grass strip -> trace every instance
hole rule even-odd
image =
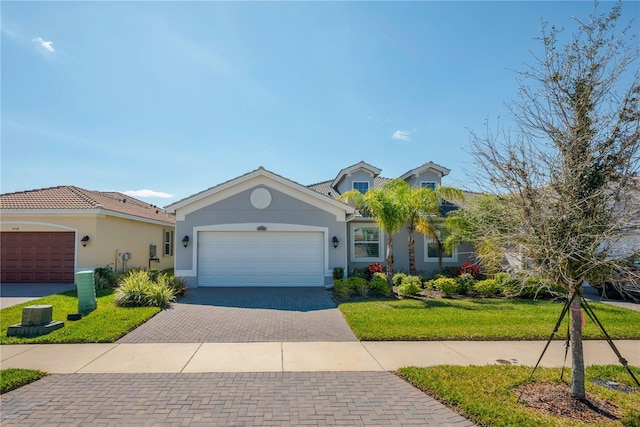
[[[114,342],[118,339],[145,322],[161,310],[156,307],[116,307],[115,302],[115,295],[112,289],[96,290],[97,304],[97,309],[75,321],[67,321],[67,314],[78,313],[78,301],[76,291],[70,291],[45,297],[32,301],[0,310],[0,325],[2,336],[0,336],[0,344],[55,343],[107,343]],[[33,338],[11,337],[5,336],[10,325],[21,323],[23,307],[37,304],[53,305],[53,321],[64,321],[66,326],[48,334]]]
[[[38,380],[48,375],[47,373],[38,370],[22,369],[12,368],[10,369],[0,370],[0,388],[1,386],[0,395]]]
[[[449,406],[462,415],[481,425],[499,427],[522,426],[559,426],[563,427],[600,424],[585,424],[575,420],[538,413],[521,403],[517,403],[518,395],[513,389],[527,383],[532,367],[495,365],[479,366],[451,366],[448,365],[422,368],[414,367],[400,368],[397,374],[433,397]],[[610,381],[633,385],[632,379],[622,366],[605,365],[586,367],[586,391],[596,396],[614,403],[624,413],[620,420],[603,424],[609,426],[640,426],[640,391],[636,386],[631,394],[609,389],[591,382],[595,380]],[[560,368],[538,368],[533,382],[543,382],[560,383]],[[640,368],[632,368],[636,376],[640,375]],[[565,372],[565,381],[569,381],[570,373]]]
[[[563,308],[563,302],[544,300],[518,300],[466,298],[467,299],[435,299],[419,300],[409,299],[399,300],[393,299],[340,303],[339,308],[351,328],[360,340],[382,341],[389,340],[539,340],[548,338]],[[640,312],[625,309],[602,303],[589,303],[595,313],[613,339],[640,339]],[[601,339],[602,335],[598,327],[585,315],[586,324],[583,333],[584,339]],[[556,338],[566,339],[568,316],[566,316]]]

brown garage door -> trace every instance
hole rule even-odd
[[[71,232],[5,232],[0,234],[0,281],[4,283],[74,283],[75,233]]]

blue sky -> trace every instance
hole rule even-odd
[[[516,97],[516,76],[542,47],[537,38],[542,19],[571,31],[575,26],[570,17],[587,18],[594,4],[587,2],[145,2],[1,2],[1,189],[3,193],[61,185],[74,185],[88,189],[127,192],[161,207],[262,166],[304,185],[333,179],[340,169],[363,160],[382,169],[382,176],[395,177],[429,160],[453,170],[445,183],[465,188],[470,181],[469,129],[482,132],[485,121],[506,113],[504,103]],[[624,2],[622,22],[635,18],[635,33],[639,31],[640,2]],[[598,11],[605,12],[613,3],[602,2]]]

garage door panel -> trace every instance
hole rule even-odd
[[[266,233],[246,232],[205,232],[199,234],[198,251],[199,286],[320,286],[324,284],[324,244],[323,234],[318,232],[270,232]]]
[[[73,283],[75,267],[75,233],[71,232],[5,232],[0,234],[1,246],[1,266],[0,281],[7,283]]]

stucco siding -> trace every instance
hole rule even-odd
[[[441,185],[441,178],[440,174],[434,171],[426,171],[416,176],[412,176],[406,180],[409,185],[413,187],[420,187],[420,183],[424,181],[425,182],[434,182]]]
[[[466,262],[473,262],[473,247],[467,243],[457,248],[455,260],[444,260],[441,267],[437,260],[431,260],[425,261],[425,236],[417,232],[414,234],[415,244],[415,262],[417,272],[428,277],[440,271],[445,267],[457,267]],[[408,231],[403,227],[399,232],[393,235],[394,271],[409,273]],[[387,251],[386,240],[386,234],[382,231],[381,236],[382,241],[381,256],[381,260],[374,260],[358,262],[353,255],[353,242],[349,243],[348,247],[349,270],[365,268],[372,262],[379,262],[386,266],[386,255]],[[350,238],[352,238],[352,228],[362,225],[375,225],[375,222],[359,221],[349,222]]]
[[[337,190],[342,194],[353,189],[353,182],[358,181],[364,181],[369,182],[369,189],[373,188],[374,176],[370,173],[366,171],[360,170],[354,172],[350,175],[345,176],[340,182],[337,186]]]
[[[102,267],[109,266],[117,271],[128,270],[132,268],[151,268],[160,270],[173,267],[174,256],[163,256],[163,231],[174,229],[169,223],[165,226],[154,224],[138,222],[108,216],[106,217],[99,217],[96,238],[91,246],[96,248],[96,260],[101,263],[95,267]],[[150,245],[156,245],[156,257],[160,262],[149,262],[150,254]],[[122,255],[117,255],[130,252],[131,256],[129,260],[124,260]]]
[[[258,233],[268,233],[272,231],[307,231],[314,230],[323,232],[326,258],[325,284],[331,284],[331,270],[335,267],[346,267],[346,223],[336,217],[335,213],[326,211],[265,185],[258,185],[185,215],[183,220],[176,221],[176,239],[179,243],[185,235],[189,236],[191,244],[185,249],[180,243],[176,249],[176,273],[185,276],[193,286],[197,279],[197,237],[199,231],[250,231]],[[269,205],[263,208],[255,208],[251,201],[251,195],[256,188],[268,189],[271,197]],[[334,235],[340,241],[338,248],[334,248],[331,242]],[[258,227],[267,228],[259,231]]]

